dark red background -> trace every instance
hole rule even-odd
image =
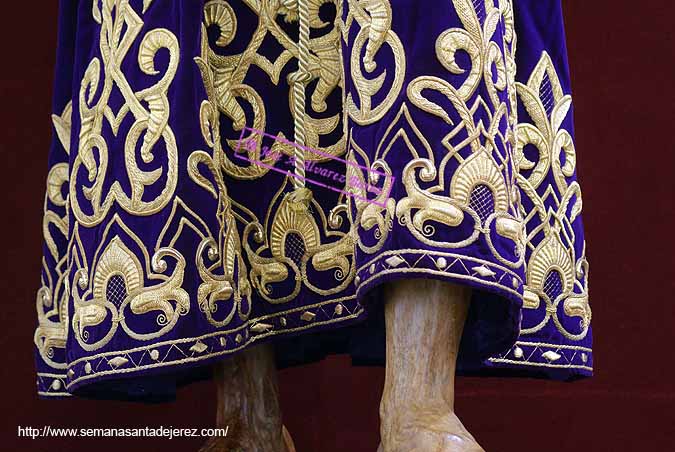
[[[675,97],[673,22],[675,4],[668,0],[620,1],[616,0],[566,1],[565,10],[576,117],[576,144],[584,198],[594,326],[596,378],[571,384],[521,379],[514,380],[463,378],[458,381],[457,412],[488,451],[675,451],[673,444],[675,303],[674,297],[675,151],[673,144]],[[31,338],[35,322],[34,299],[40,271],[42,206],[48,144],[51,132],[50,105],[55,49],[57,1],[8,1],[2,3],[0,110],[3,250],[5,256],[1,277],[0,323],[2,435],[1,450],[50,451],[160,451],[197,451],[202,440],[36,439],[17,438],[17,426],[97,427],[148,426],[205,427],[214,425],[214,388],[210,382],[196,384],[181,391],[175,404],[147,405],[79,400],[43,401],[36,398]],[[351,368],[345,357],[336,357],[321,363],[281,372],[281,388],[285,422],[293,434],[299,452],[375,451],[378,441],[378,405],[383,379],[382,368]]]

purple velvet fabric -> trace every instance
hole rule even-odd
[[[54,127],[45,205],[43,273],[37,300],[39,324],[35,334],[39,394],[48,398],[74,394],[89,397],[152,400],[171,399],[177,386],[209,375],[208,366],[257,343],[274,340],[279,367],[314,361],[330,353],[351,353],[355,364],[384,364],[384,339],[381,284],[399,278],[433,278],[473,287],[472,302],[461,345],[459,372],[482,375],[516,375],[568,379],[592,375],[590,316],[580,191],[576,182],[571,99],[560,2],[488,0],[329,2],[310,12],[311,32],[305,144],[333,157],[324,159],[308,151],[307,178],[337,174],[363,181],[363,187],[344,182],[334,191],[307,180],[312,196],[308,210],[296,211],[288,195],[294,191],[293,168],[285,159],[265,160],[264,146],[290,159],[298,120],[290,80],[299,74],[298,12],[273,2],[256,11],[255,2],[215,0],[61,0],[54,100]],[[253,140],[253,148],[241,148],[240,137]],[[260,137],[244,127],[258,128],[271,136]]]

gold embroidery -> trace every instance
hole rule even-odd
[[[448,150],[436,167],[433,160],[421,158],[411,160],[403,172],[403,182],[407,195],[398,202],[396,212],[400,224],[405,225],[418,240],[431,246],[456,248],[470,245],[482,234],[496,259],[514,269],[522,265],[524,241],[518,209],[515,182],[509,175],[511,162],[512,121],[516,116],[498,96],[497,91],[507,89],[505,66],[505,54],[511,53],[513,45],[505,45],[506,41],[514,42],[513,32],[504,31],[504,42],[499,43],[492,41],[498,26],[510,27],[507,19],[501,24],[502,15],[508,19],[510,4],[502,0],[498,9],[488,0],[484,6],[485,19],[482,26],[473,3],[468,0],[452,0],[464,28],[453,28],[441,33],[436,42],[436,55],[445,68],[455,74],[463,74],[464,70],[454,61],[457,50],[464,50],[470,55],[472,62],[471,70],[460,87],[456,89],[449,81],[433,76],[419,76],[408,84],[407,95],[414,105],[424,111],[439,117],[454,127],[441,142]],[[457,227],[465,221],[465,214],[469,214],[475,225],[472,233],[456,242],[432,240],[437,230],[429,221],[450,227]],[[492,243],[490,224],[494,223],[497,234],[513,242],[516,260],[512,260],[502,255]],[[434,90],[445,96],[455,108],[450,112],[426,97],[424,90]],[[484,83],[494,107],[490,108],[479,95],[475,96],[470,108],[466,103],[476,92],[480,83]],[[458,165],[447,188],[444,180],[447,164],[454,159]],[[437,185],[422,190],[418,179],[425,184],[438,179]],[[500,129],[507,115],[506,127],[503,133]],[[497,74],[497,81],[492,78],[493,66]],[[460,142],[455,137],[465,136]],[[488,122],[482,117],[488,114]]]
[[[515,25],[513,5],[513,0],[499,0],[499,8],[503,16],[504,30],[504,53],[506,69],[506,76],[507,90],[509,102],[509,123],[513,128],[517,123],[517,99],[516,80],[517,66],[515,58],[517,43],[517,36],[515,30]],[[516,144],[512,133],[509,140],[512,145]]]
[[[211,102],[205,100],[200,108],[203,137],[207,144],[214,148],[213,156],[199,150],[193,152],[188,159],[188,173],[192,180],[210,193],[218,200],[216,216],[221,229],[218,242],[211,237],[204,237],[198,248],[195,258],[196,265],[202,282],[198,290],[197,300],[201,310],[212,325],[219,327],[229,324],[238,310],[240,320],[246,320],[250,312],[251,287],[246,275],[246,268],[242,258],[241,243],[223,175],[220,170],[223,153],[220,147],[218,112]],[[230,310],[221,320],[216,320],[213,315],[218,309],[219,302],[226,302],[230,299],[234,300]],[[199,164],[205,165],[216,184],[214,186],[199,170]],[[221,269],[222,275],[215,274],[210,267],[215,264]],[[206,265],[203,260],[205,251],[211,263]],[[197,58],[204,76],[204,67]],[[242,309],[245,305],[249,306],[245,313]],[[207,91],[213,90],[213,86],[208,86]],[[238,277],[235,284],[235,273]]]
[[[69,101],[60,116],[52,113],[52,121],[58,138],[66,154],[70,154],[70,137],[72,126],[72,101]]]
[[[354,92],[348,92],[345,107],[350,119],[361,125],[372,124],[381,119],[396,101],[403,85],[406,69],[406,61],[404,48],[399,38],[391,29],[391,21],[392,11],[389,0],[347,0],[349,4],[348,16],[343,27],[343,36],[347,36],[353,20],[355,19],[360,29],[352,45],[351,56],[351,75],[354,86]],[[390,88],[383,100],[376,106],[372,106],[372,100],[381,90],[387,74],[386,70],[373,79],[367,79],[361,71],[361,57],[365,45],[364,65],[367,72],[373,72],[377,67],[374,57],[385,42],[391,48],[394,58],[394,79]],[[359,102],[359,107],[353,98],[353,93],[358,94]]]
[[[359,317],[363,312],[363,308],[356,304],[357,308],[343,316],[328,319],[319,321],[315,320],[305,325],[275,330],[271,329],[259,335],[249,336],[245,342],[243,337],[238,331],[244,330],[249,325],[242,325],[230,330],[223,330],[195,337],[191,337],[168,341],[156,342],[149,345],[132,348],[123,352],[113,351],[90,355],[73,361],[68,364],[70,369],[76,368],[84,370],[87,363],[91,367],[98,368],[102,362],[109,363],[110,359],[123,353],[127,356],[131,365],[124,368],[114,368],[110,370],[97,370],[91,374],[84,372],[77,372],[67,385],[69,387],[81,381],[99,377],[104,375],[125,373],[192,362],[198,362],[206,359],[235,353],[266,337],[288,332],[295,332],[343,321]],[[286,316],[294,315],[299,321],[301,316],[307,309],[335,310],[331,307],[351,301],[353,305],[354,296],[338,298],[333,301],[319,303],[268,315],[257,317],[258,321],[272,322],[278,320],[281,326],[286,327]],[[214,338],[219,338],[219,344],[224,348],[227,342],[227,335],[231,335],[232,339],[239,344],[235,348],[217,350],[213,349],[205,353],[197,355],[188,353],[190,345],[197,341],[207,341]],[[136,354],[152,354],[152,350],[157,351],[158,359],[150,363],[143,359],[131,359]],[[168,350],[184,355],[181,359],[168,358]],[[45,377],[58,378],[63,376],[47,374],[41,374]],[[157,349],[165,351],[162,355]],[[92,361],[100,364],[91,365]],[[241,338],[237,342],[235,336]]]
[[[312,208],[299,223],[312,223],[312,232],[301,228],[298,235],[306,249],[296,265],[286,247],[292,231],[285,231],[284,244],[272,226],[289,211],[281,204],[287,185],[279,188],[276,205],[269,206],[264,222],[258,222],[252,212],[229,198],[224,177],[255,178],[267,173],[238,168],[227,158],[223,143],[232,149],[234,141],[221,139],[220,114],[228,115],[235,126],[244,124],[245,114],[238,101],[243,100],[253,106],[254,127],[265,130],[264,107],[258,93],[243,84],[249,63],[259,65],[276,84],[286,63],[299,52],[274,20],[277,14],[253,2],[248,4],[261,17],[260,40],[269,32],[287,48],[274,63],[256,53],[256,42],[243,54],[228,60],[210,49],[204,32],[201,53],[196,59],[208,95],[200,109],[200,124],[204,140],[211,152],[195,151],[188,158],[188,173],[192,181],[209,192],[217,201],[218,234],[211,234],[209,226],[174,194],[177,171],[177,149],[169,121],[169,109],[166,94],[178,64],[178,45],[173,34],[163,29],[150,30],[141,40],[138,58],[139,69],[149,75],[158,75],[152,62],[159,48],[169,49],[169,64],[160,81],[150,89],[133,92],[119,66],[138,37],[143,23],[127,0],[93,1],[92,16],[101,26],[101,56],[92,60],[83,78],[79,99],[81,125],[80,146],[69,175],[65,164],[51,168],[47,197],[57,207],[69,201],[61,196],[60,185],[70,182],[69,198],[76,198],[76,221],[67,250],[57,250],[56,240],[46,240],[51,253],[67,251],[74,275],[74,313],[46,311],[36,332],[36,343],[48,364],[53,348],[65,346],[65,325],[70,324],[76,341],[89,352],[109,344],[119,327],[131,338],[147,342],[166,334],[190,307],[190,300],[182,286],[186,261],[175,248],[183,231],[192,230],[202,240],[194,256],[201,281],[196,300],[208,321],[220,327],[235,323],[232,313],[238,312],[236,328],[197,338],[153,342],[147,347],[93,354],[68,363],[68,376],[41,375],[50,395],[61,394],[60,389],[90,378],[199,360],[238,351],[255,340],[285,331],[298,331],[358,317],[363,312],[352,294],[301,308],[314,310],[315,319],[298,327],[302,312],[290,309],[249,321],[251,288],[242,253],[237,221],[257,225],[256,240],[271,243],[283,253],[271,263],[299,270],[301,281],[312,291],[325,295],[345,290],[354,277],[352,236],[337,230],[352,221],[343,196],[327,216],[316,202],[308,198]],[[116,201],[130,215],[149,215],[164,209],[173,197],[173,206],[160,232],[153,256],[116,214],[103,226],[99,246],[90,258],[79,231],[100,224]],[[311,100],[314,110],[324,111],[326,98],[340,84],[339,33],[333,32],[311,40],[310,73],[317,80]],[[118,182],[105,183],[109,155],[104,130],[111,129],[115,137],[130,112],[134,121],[125,138],[125,165],[132,190],[126,195]],[[205,5],[204,23],[217,25],[222,33],[215,45],[227,46],[236,31],[236,18],[227,2],[214,0]],[[318,119],[307,116],[307,144],[337,156],[345,151],[344,137],[327,147],[318,147],[319,137],[333,133],[339,122],[339,115]],[[70,105],[54,120],[56,132],[66,147],[70,136]],[[309,263],[314,273],[332,271],[336,283],[327,288],[314,285],[307,275]],[[53,307],[54,284],[46,280],[38,295],[38,309]],[[47,213],[45,224],[57,225],[56,231],[66,233],[68,218]],[[322,2],[310,0],[311,26],[320,25],[318,8]],[[124,104],[114,113],[109,100],[114,90],[119,90]],[[154,314],[158,329],[143,320],[143,331],[138,330],[137,318]],[[157,164],[151,171],[141,172],[136,160],[139,156],[146,164]],[[291,155],[293,147],[280,142],[274,146]],[[185,358],[169,357],[169,350],[178,350]],[[61,322],[53,328],[53,315],[59,314]],[[151,7],[152,1],[143,2],[143,13]],[[250,156],[259,161],[260,146]],[[198,342],[215,336],[216,348],[212,342]],[[157,198],[146,199],[151,190]],[[227,300],[226,311],[218,311]],[[65,266],[66,258],[63,254],[60,265]],[[44,229],[54,235],[54,227]],[[323,159],[311,153],[308,158]],[[134,354],[141,349],[142,358]]]
[[[226,139],[222,123],[240,131],[249,121],[258,130],[267,130],[266,109],[260,94],[246,82],[251,64],[263,70],[276,85],[290,60],[303,59],[307,67],[290,78],[289,85],[313,87],[309,102],[314,112],[326,112],[328,97],[342,85],[340,31],[346,41],[353,23],[360,28],[351,47],[353,93],[343,93],[344,123],[373,124],[382,119],[400,97],[406,69],[405,49],[392,29],[392,9],[388,0],[350,0],[346,22],[301,46],[293,42],[277,22],[280,14],[290,23],[300,20],[297,0],[243,2],[259,19],[250,42],[239,55],[223,55],[221,49],[231,44],[237,32],[237,15],[226,0],[206,1],[200,53],[195,59],[207,93],[199,112],[199,123],[207,151],[195,150],[187,157],[188,177],[216,199],[217,232],[175,195],[178,162],[167,97],[179,61],[178,40],[166,29],[151,30],[137,43],[143,22],[127,0],[95,0],[91,12],[101,27],[101,55],[90,62],[79,90],[80,144],[70,175],[66,163],[54,165],[49,173],[43,230],[47,249],[57,266],[46,273],[36,299],[40,322],[34,341],[47,365],[69,371],[67,375],[41,374],[50,395],[63,394],[60,389],[91,378],[202,360],[235,352],[260,339],[280,333],[298,331],[358,317],[363,312],[353,294],[249,319],[253,288],[269,303],[287,303],[305,288],[323,296],[343,292],[354,280],[358,290],[383,275],[401,273],[449,276],[494,287],[517,297],[521,281],[513,270],[522,265],[526,241],[532,256],[525,295],[525,307],[539,305],[569,339],[583,336],[564,331],[554,307],[563,302],[563,313],[589,323],[585,251],[575,257],[572,223],[582,208],[579,186],[571,180],[576,158],[571,137],[561,126],[571,104],[553,78],[553,68],[540,63],[527,85],[518,85],[518,92],[534,124],[520,124],[516,135],[509,129],[516,122],[515,41],[511,0],[486,1],[483,24],[470,0],[453,0],[465,29],[446,29],[435,42],[438,59],[454,75],[465,71],[453,61],[458,50],[468,51],[473,64],[459,89],[438,77],[420,76],[408,85],[407,99],[420,110],[440,117],[453,128],[440,143],[429,143],[417,127],[405,101],[381,138],[374,155],[351,140],[346,176],[360,182],[346,186],[354,197],[341,196],[329,213],[305,190],[288,197],[291,178],[282,182],[262,219],[236,201],[228,191],[226,179],[259,179],[269,171],[260,164],[242,165],[229,158],[238,140]],[[197,234],[199,245],[193,257],[201,279],[196,300],[206,319],[219,330],[202,336],[153,343],[125,350],[91,354],[66,364],[53,362],[54,349],[65,348],[67,325],[71,325],[74,337],[88,352],[105,346],[119,326],[132,338],[145,342],[167,333],[190,308],[190,300],[182,286],[186,262],[175,246],[186,229]],[[116,214],[104,228],[100,246],[89,259],[79,235],[80,228],[99,225],[115,202],[132,215],[149,215],[165,208],[174,201],[151,253]],[[464,246],[482,234],[499,264],[450,253],[410,249],[384,251],[356,270],[354,263],[355,249],[371,255],[382,249],[393,227],[394,216],[424,243],[449,248]],[[314,118],[292,88],[289,97],[291,118],[304,124],[303,136],[294,139],[335,156],[346,153],[346,133],[338,138],[339,115]],[[170,63],[155,86],[135,92],[122,73],[120,65],[132,47],[139,47],[138,68],[148,76],[160,75],[152,63],[159,49],[168,49]],[[104,181],[109,164],[107,128],[116,139],[124,118],[134,121],[124,139],[124,162],[131,189],[126,194],[119,183]],[[405,196],[399,200],[391,196],[392,169],[387,161],[391,149],[407,151],[412,156],[401,177]],[[296,148],[280,140],[262,157],[262,138],[251,133],[254,145],[241,154],[272,166],[280,154],[292,155]],[[578,366],[564,350],[521,342],[511,356],[528,363],[523,348],[540,347],[547,366]],[[531,173],[519,179],[536,210],[524,220],[541,222],[524,237],[515,177],[509,166]],[[473,220],[474,230],[456,243],[434,241],[434,223],[455,228],[466,218]],[[383,46],[390,47],[395,65],[392,86],[385,91],[386,70],[369,80],[360,72],[374,73]],[[58,138],[69,153],[72,104],[52,118]],[[491,242],[492,232],[514,241],[518,262],[512,262],[500,255]],[[307,21],[312,29],[325,26],[318,15],[320,6],[335,0],[306,0]],[[273,62],[258,52],[263,40],[272,36],[284,48]],[[542,184],[550,170],[555,178],[549,193],[560,208],[547,213]],[[68,235],[71,200],[76,220],[68,250],[58,250],[59,235]],[[424,90],[437,90],[456,107],[448,112],[425,96]],[[74,313],[67,313],[69,260],[74,272]],[[553,273],[559,276],[563,294],[552,300],[546,286]],[[154,331],[134,330],[134,318],[155,316]],[[313,279],[317,272],[332,272],[332,284],[321,288]],[[536,164],[525,158],[524,147],[533,143],[541,153]],[[556,105],[550,110],[540,93],[549,82]],[[110,99],[116,89],[124,100],[115,113]],[[214,43],[209,43],[205,28],[215,26],[220,32]],[[374,200],[367,200],[369,185],[382,187]],[[487,87],[485,99],[475,94],[483,81]],[[336,135],[336,142],[319,148],[328,135]],[[365,244],[357,232],[369,233],[374,240]],[[503,43],[494,42],[497,27],[502,27]],[[326,160],[310,151],[301,158]],[[70,184],[69,197],[61,196],[63,184]],[[143,14],[153,5],[152,0],[143,0]],[[545,240],[532,240],[543,230]],[[356,164],[368,167],[365,175]],[[507,355],[494,361],[508,362]]]
[[[38,326],[34,334],[34,342],[41,357],[53,369],[66,369],[66,363],[54,361],[55,349],[64,349],[66,344],[68,320],[68,300],[69,294],[67,260],[65,250],[59,247],[51,229],[53,227],[60,236],[58,240],[66,240],[70,223],[69,200],[61,194],[69,182],[68,163],[58,163],[53,165],[48,174],[43,217],[43,237],[45,245],[55,263],[49,267],[43,257],[43,270],[44,278],[36,296],[36,308],[38,319]],[[52,114],[52,120],[58,141],[66,155],[70,153],[70,144],[72,101],[68,103],[60,115]]]
[[[268,73],[273,83],[278,84],[281,71],[291,59],[300,57],[300,47],[280,28],[275,19],[278,14],[286,14],[287,21],[297,20],[297,14],[293,13],[293,2],[286,5],[261,5],[251,2],[246,4],[259,18],[259,23],[247,47],[241,54],[224,56],[218,54],[209,44],[205,27],[216,24],[221,32],[215,43],[217,47],[226,47],[233,39],[237,31],[236,13],[225,0],[211,0],[205,4],[205,20],[202,32],[202,44],[201,55],[195,59],[201,71],[211,108],[231,119],[233,130],[241,131],[247,122],[244,109],[240,104],[239,98],[249,104],[253,113],[253,119],[249,123],[253,129],[266,131],[266,110],[263,100],[254,88],[244,83],[251,65],[256,65]],[[310,53],[305,55],[307,73],[291,75],[290,84],[305,84],[318,79],[311,98],[313,108],[318,112],[326,111],[326,98],[340,83],[339,35],[335,29],[324,35],[311,39],[307,45]],[[251,162],[263,162],[244,166],[231,161],[226,152],[215,151],[220,154],[220,164],[227,175],[239,179],[252,179],[262,177],[281,155],[293,155],[297,148],[280,140],[275,142],[267,155],[261,156],[262,137],[254,132],[243,136],[243,142],[250,142],[255,145],[243,149]],[[339,125],[339,115],[318,119],[308,114],[299,119],[297,109],[291,109],[290,114],[298,121],[303,122],[304,146],[337,156],[344,153],[345,145],[343,138],[328,146],[319,146],[320,137],[330,135]],[[273,63],[258,52],[263,41],[270,33],[285,49]],[[319,26],[323,24],[318,15],[319,6],[327,1],[312,0],[308,9],[312,26]],[[302,157],[307,160],[327,160],[324,156],[307,150]],[[207,122],[214,117],[209,113],[202,113],[202,127],[207,129],[215,127]],[[295,105],[298,94],[289,90],[289,105]],[[227,140],[228,146],[233,149],[239,147],[239,140]],[[220,147],[219,136],[212,136],[211,146]],[[284,139],[283,133],[269,131]]]
[[[259,17],[259,24],[246,50],[238,56],[220,56],[208,42],[206,27],[217,24],[221,32],[214,45],[227,46],[237,32],[235,11],[223,0],[210,0],[205,6],[205,21],[202,31],[201,55],[195,59],[202,76],[207,96],[201,107],[201,125],[203,137],[212,152],[194,151],[187,160],[191,179],[218,199],[220,228],[233,238],[233,263],[238,261],[239,287],[245,295],[250,293],[249,283],[265,301],[276,304],[288,302],[297,296],[303,284],[316,293],[326,295],[345,290],[353,276],[353,243],[347,234],[329,230],[339,228],[346,213],[346,209],[336,205],[327,220],[320,205],[312,199],[309,189],[299,190],[288,198],[285,184],[280,187],[268,208],[264,222],[231,198],[226,187],[226,176],[238,179],[255,179],[264,176],[283,154],[293,155],[296,149],[279,134],[280,139],[274,142],[269,153],[263,156],[261,151],[262,135],[253,132],[242,139],[254,145],[240,148],[253,163],[243,166],[237,164],[228,157],[230,148],[241,147],[237,140],[224,140],[228,146],[222,145],[220,115],[230,118],[234,130],[242,130],[247,119],[239,99],[248,100],[252,108],[254,129],[265,130],[265,106],[260,96],[244,82],[250,66],[254,64],[266,70],[276,85],[281,70],[292,57],[300,58],[306,71],[291,76],[290,85],[317,79],[311,105],[318,111],[326,110],[325,99],[339,84],[341,63],[337,46],[339,35],[336,29],[310,40],[305,50],[290,39],[274,20],[278,14],[285,14],[288,22],[298,21],[297,6],[294,2],[284,3],[278,7],[247,4]],[[344,153],[344,138],[327,147],[318,147],[320,136],[331,134],[339,124],[339,114],[323,119],[315,119],[308,115],[298,119],[298,108],[289,111],[297,123],[303,122],[303,138],[309,146],[332,155]],[[273,64],[257,52],[261,42],[268,33],[275,37],[285,49]],[[324,272],[334,269],[335,287],[321,288],[312,283],[307,275],[309,262],[316,271]],[[310,15],[304,18],[314,27],[326,25],[319,18],[319,6],[327,1],[311,0],[307,9]],[[233,205],[248,212],[241,242],[237,235]],[[223,281],[218,293],[223,297],[236,290],[233,283]],[[292,287],[283,293],[278,293],[275,285],[291,279]],[[242,243],[250,265],[250,274],[246,275],[240,243]],[[322,231],[315,216],[320,217],[324,237],[336,237],[335,241],[322,244]],[[316,153],[306,152],[304,158],[315,160],[327,159]],[[215,285],[216,278],[207,276],[199,262],[203,280]],[[290,105],[295,105],[297,101],[294,88],[290,93]],[[232,276],[234,266],[228,263],[223,272]],[[256,249],[251,248],[251,241],[262,245]],[[199,171],[204,168],[208,169],[208,177]],[[306,209],[311,205],[313,213]]]
[[[369,254],[377,253],[384,245],[389,233],[393,228],[393,221],[396,209],[396,200],[391,196],[394,182],[391,169],[386,160],[400,138],[409,152],[417,158],[420,154],[413,142],[417,141],[427,157],[433,161],[433,153],[429,144],[413,120],[405,103],[403,103],[397,114],[387,128],[378,145],[374,155],[368,155],[350,135],[350,150],[346,172],[347,183],[345,190],[353,195],[349,199],[349,203],[355,211],[354,227],[351,232],[357,240],[359,248]],[[377,186],[378,192],[374,199],[368,199],[368,185]],[[375,243],[367,244],[364,236],[374,239]],[[409,127],[415,135],[409,136],[404,127]],[[367,168],[365,176],[362,168]]]
[[[397,203],[397,215],[400,224],[405,225],[417,239],[432,246],[449,247],[462,247],[473,243],[482,232],[496,258],[506,265],[514,267],[522,265],[522,253],[518,250],[523,246],[520,222],[516,214],[511,188],[505,174],[509,165],[510,147],[498,129],[506,110],[504,104],[493,114],[486,108],[480,110],[492,116],[487,131],[481,122],[477,124],[472,117],[483,103],[479,97],[470,110],[451,84],[435,77],[418,77],[409,84],[408,95],[415,104],[424,110],[445,118],[446,122],[454,123],[440,106],[426,100],[421,93],[423,89],[436,89],[445,94],[455,107],[462,121],[444,138],[444,143],[451,151],[443,157],[437,168],[430,159],[412,159],[403,170],[403,184],[408,195]],[[431,220],[454,228],[464,221],[465,211],[473,218],[475,226],[472,234],[455,243],[429,239],[437,232],[433,226],[425,224]],[[514,241],[519,259],[513,263],[502,256],[491,244],[489,224],[495,220],[497,234]],[[445,167],[452,157],[460,162],[454,173],[447,189],[444,182]],[[465,129],[468,138],[453,146],[449,141]],[[438,185],[423,190],[417,180],[418,176],[422,182],[431,182],[438,178]],[[472,152],[465,158],[461,156],[465,148]]]
[[[349,235],[329,229],[340,227],[341,220],[340,212],[347,213],[339,204],[326,219],[317,200],[312,200],[312,210],[318,214],[323,225],[323,235],[337,238],[337,240],[323,244],[321,231],[313,215],[307,210],[294,210],[287,196],[282,196],[286,190],[282,185],[270,204],[264,227],[258,223],[249,223],[244,230],[243,242],[251,267],[250,278],[259,295],[268,302],[276,304],[288,302],[296,297],[303,284],[314,292],[323,295],[335,294],[346,289],[353,279],[354,275],[353,259],[354,247],[352,239]],[[308,263],[311,263],[316,271],[324,272],[335,268],[334,277],[336,284],[328,288],[318,287],[308,275]],[[293,288],[285,293],[273,294],[272,284],[288,280],[294,281]],[[251,240],[261,244],[260,248],[254,249],[248,244]],[[276,213],[270,218],[271,211]],[[268,252],[271,256],[265,257]]]
[[[579,340],[586,336],[591,321],[591,309],[588,303],[588,264],[585,257],[585,244],[581,256],[575,257],[575,234],[572,225],[582,209],[581,191],[577,181],[568,182],[575,172],[576,156],[572,137],[562,126],[571,106],[571,95],[565,95],[550,57],[545,51],[526,84],[517,83],[518,94],[533,123],[519,123],[515,129],[517,142],[514,160],[519,171],[518,182],[524,196],[528,197],[535,207],[524,217],[528,228],[527,245],[532,251],[528,262],[524,301],[525,309],[539,309],[542,299],[545,303],[544,317],[537,325],[523,329],[522,335],[528,335],[540,330],[552,320],[558,330],[568,339]],[[580,318],[580,332],[574,333],[567,330],[560,321],[557,307],[561,302],[565,316]],[[532,146],[539,152],[536,164],[525,156],[525,146]],[[543,184],[550,173],[554,184]],[[563,165],[560,159],[561,153],[565,159]],[[544,239],[537,239],[543,233]],[[554,208],[546,207],[552,203]]]
[[[439,60],[447,70],[454,74],[462,74],[466,71],[458,66],[455,60],[455,56],[458,50],[464,50],[471,58],[471,69],[463,84],[457,91],[463,100],[467,100],[474,94],[480,83],[484,82],[494,106],[498,107],[501,102],[496,91],[506,89],[506,69],[501,46],[492,40],[500,22],[502,13],[499,8],[495,7],[493,0],[484,0],[485,18],[482,26],[472,0],[452,0],[464,28],[452,28],[442,33],[436,41],[436,53]],[[497,81],[493,81],[492,70],[494,66],[497,76]]]
[[[423,274],[444,277],[452,277],[457,279],[478,282],[482,285],[496,287],[516,297],[521,297],[517,289],[520,283],[520,278],[512,271],[506,267],[488,261],[454,253],[435,251],[427,249],[407,249],[400,249],[383,251],[357,269],[357,274],[362,274],[367,268],[370,275],[361,281],[361,286],[357,288],[357,295],[364,286],[383,275],[400,274]],[[481,275],[476,269],[481,267],[488,271],[482,271],[486,275]],[[391,257],[398,257],[394,262],[395,266],[390,265]],[[508,284],[510,278],[517,282],[514,286]],[[500,276],[495,272],[491,269],[499,270]],[[478,267],[469,268],[478,263]]]
[[[190,306],[188,293],[181,288],[185,266],[185,259],[176,251],[169,248],[160,248],[152,258],[152,268],[157,274],[148,275],[148,279],[163,279],[162,283],[149,287],[143,284],[144,277],[142,264],[117,235],[109,243],[101,254],[90,279],[87,275],[85,267],[80,267],[75,273],[81,289],[86,289],[82,295],[77,289],[72,292],[75,309],[72,321],[74,335],[81,347],[90,351],[100,348],[109,342],[120,324],[129,337],[139,340],[147,340],[161,336],[175,325],[179,316],[188,313]],[[157,332],[139,333],[128,325],[124,313],[127,308],[136,316],[154,311],[160,311],[155,320],[161,328]],[[90,334],[87,328],[100,325],[105,321],[110,324],[105,335],[91,342]],[[172,274],[167,277],[160,275],[166,271],[167,265],[165,259],[168,255],[176,261]],[[175,309],[171,301],[177,305]],[[88,285],[92,280],[93,286]]]
[[[102,11],[97,0],[93,4],[93,16],[100,26],[100,47],[101,59],[94,57],[87,68],[81,83],[79,98],[80,127],[78,152],[73,161],[70,180],[70,200],[75,217],[80,224],[90,227],[101,222],[115,201],[128,212],[137,215],[150,215],[159,211],[170,201],[176,186],[178,174],[177,149],[174,134],[168,123],[170,112],[167,92],[175,74],[179,60],[179,48],[177,38],[168,30],[159,27],[146,33],[139,45],[138,66],[146,75],[160,75],[154,66],[154,57],[161,48],[169,51],[169,63],[164,74],[154,85],[135,92],[124,76],[121,66],[129,50],[138,37],[144,24],[127,0],[107,0],[102,2]],[[135,119],[124,140],[124,161],[130,184],[131,196],[126,194],[119,181],[115,181],[106,195],[103,191],[109,164],[108,145],[102,134],[104,120],[108,121],[113,134],[117,135],[122,122],[129,112]],[[166,163],[150,171],[142,170],[137,161],[137,146],[141,136],[140,156],[145,165],[157,161],[153,149],[160,139],[164,141]],[[124,103],[115,114],[108,102],[115,87],[124,99]],[[156,188],[161,183],[161,192],[150,200],[143,199],[146,187]],[[82,169],[86,174],[88,185],[83,181]]]
[[[588,358],[588,354],[593,352],[591,348],[580,346],[518,340],[511,350],[497,357],[489,358],[489,361],[494,363],[511,364],[520,366],[554,368],[581,369],[593,372],[593,367],[587,365]],[[556,359],[546,359],[547,357],[552,358],[558,357]],[[538,358],[544,357],[543,361]],[[561,362],[553,362],[562,360]]]
[[[395,200],[388,196],[391,192],[393,180],[391,176],[391,170],[384,159],[377,159],[371,165],[367,155],[352,138],[352,148],[348,160],[346,176],[348,181],[347,191],[355,195],[350,200],[357,209],[357,213],[354,225],[366,232],[372,231],[372,235],[377,241],[374,245],[368,246],[361,239],[357,242],[360,249],[368,253],[373,253],[382,248],[389,232],[392,230],[395,207]],[[371,200],[367,200],[367,185],[378,183],[382,179],[382,187],[376,197]],[[358,154],[366,163],[369,169],[367,181],[356,161],[354,154]]]

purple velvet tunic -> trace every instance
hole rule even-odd
[[[279,367],[317,360],[330,353],[350,353],[355,364],[384,364],[383,283],[400,278],[434,278],[474,288],[460,350],[459,373],[572,379],[592,375],[593,364],[581,192],[577,182],[571,95],[560,1],[550,0],[61,0],[51,148],[44,211],[44,254],[41,284],[36,298],[38,325],[35,334],[39,395],[168,400],[179,385],[208,375],[211,364],[258,343],[273,340]]]

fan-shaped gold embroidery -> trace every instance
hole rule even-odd
[[[216,42],[217,45],[223,47],[231,43],[234,38],[237,25],[236,15],[229,4],[221,0],[211,0],[204,7],[204,23],[207,27],[213,25],[218,25],[220,32]]]
[[[310,213],[306,211],[292,209],[288,201],[284,199],[274,217],[272,224],[270,236],[270,246],[273,256],[277,257],[284,256],[285,241],[288,234],[295,232],[301,236],[308,254],[320,244],[320,235],[318,227],[315,222]]]
[[[528,274],[527,276],[528,286],[542,292],[545,280],[550,271],[555,270],[559,271],[563,284],[563,292],[567,293],[572,289],[574,282],[574,264],[567,250],[557,235],[551,235],[540,244],[533,252],[528,264]]]
[[[508,198],[507,189],[504,181],[504,177],[494,161],[484,148],[473,154],[462,163],[454,174],[451,184],[450,191],[450,196],[465,205],[469,204],[472,191],[477,185],[481,184],[485,185],[493,191],[495,212],[506,212],[508,209]]]
[[[130,292],[141,286],[142,270],[142,266],[133,253],[117,237],[112,240],[103,253],[97,265],[93,280],[93,291],[94,299],[99,300],[105,299],[105,293],[107,281],[114,275],[123,275],[127,290]]]
[[[68,167],[67,163],[54,164],[47,177],[47,194],[51,202],[57,206],[63,207],[66,203],[62,190],[63,186],[68,183],[69,179]]]

